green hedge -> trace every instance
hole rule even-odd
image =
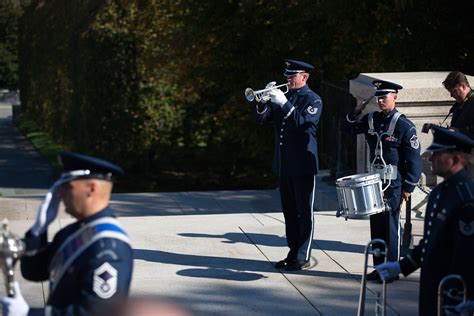
[[[310,85],[318,92],[320,80],[348,80],[363,72],[445,70],[456,68],[469,72],[473,70],[472,32],[465,32],[473,23],[467,10],[457,10],[449,1],[391,1],[387,2],[327,0],[287,0],[280,2],[245,0],[176,1],[154,0],[36,0],[26,10],[20,24],[20,88],[25,115],[63,148],[100,156],[122,165],[130,174],[130,183],[146,182],[143,187],[154,190],[166,187],[166,181],[197,188],[219,187],[276,187],[275,177],[269,173],[273,147],[272,129],[253,125],[251,121],[252,105],[244,101],[243,92],[246,87],[261,88],[269,81],[284,82],[282,57],[302,59],[316,65],[317,69],[310,79]],[[456,12],[456,24],[450,16]]]

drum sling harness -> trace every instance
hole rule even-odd
[[[383,153],[382,136],[387,135],[389,138],[393,135],[396,125],[401,113],[397,111],[393,115],[388,128],[386,132],[380,133],[376,132],[374,126],[373,116],[375,112],[368,112],[368,122],[369,128],[368,133],[377,137],[376,147],[374,151],[374,158],[370,164],[369,169],[369,173],[378,173],[384,183],[387,181],[389,182],[383,190],[384,192],[390,185],[392,180],[395,180],[397,177],[397,166],[389,164],[387,165],[383,157]],[[378,164],[374,163],[378,160],[382,162],[382,164]]]

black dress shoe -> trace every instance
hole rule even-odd
[[[290,259],[286,258],[282,260],[275,263],[274,266],[275,268],[280,269],[286,268],[290,263],[296,262],[296,259]]]
[[[284,269],[287,271],[297,271],[305,269],[309,267],[310,266],[310,262],[309,260],[305,261],[299,261],[295,260],[295,261],[288,263],[288,264]]]
[[[377,271],[375,270],[371,272],[372,273],[367,274],[366,279],[369,281],[379,281],[381,280],[379,275]]]

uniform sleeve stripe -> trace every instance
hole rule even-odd
[[[256,105],[256,110],[257,108],[256,112],[257,110],[257,114],[262,114],[266,112],[267,110],[267,106],[265,106],[264,110],[260,112],[258,109],[258,105]]]
[[[349,114],[347,114],[346,117],[347,122],[352,123],[356,122],[356,120],[350,120],[349,118]]]
[[[405,182],[408,184],[415,186],[419,183],[417,182],[412,182],[405,179]]]
[[[410,262],[412,264],[414,268],[418,268],[418,265],[417,264],[413,259],[410,254],[407,254],[406,257]]]
[[[287,119],[295,109],[295,107],[292,107],[288,113],[284,118],[285,119]]]

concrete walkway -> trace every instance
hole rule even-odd
[[[35,195],[42,194],[50,185],[54,180],[54,173],[46,159],[39,155],[29,141],[26,140],[11,122],[12,114],[12,108],[10,104],[0,102],[0,196]]]
[[[198,315],[355,315],[357,310],[361,274],[363,269],[364,247],[369,239],[369,224],[367,220],[346,220],[335,217],[335,209],[315,212],[316,228],[312,257],[312,267],[308,270],[289,273],[276,270],[271,263],[283,258],[287,251],[284,233],[284,221],[281,213],[277,190],[251,191],[191,192],[127,194],[114,194],[112,205],[133,241],[135,257],[131,295],[149,294],[168,297],[195,310]],[[11,230],[22,235],[33,223],[40,200],[39,196],[12,196],[0,198],[0,216],[9,218]],[[419,274],[415,273],[409,277],[388,285],[388,315],[417,315],[418,281]],[[46,283],[34,283],[25,281],[17,270],[17,276],[26,300],[31,306],[42,307],[48,292]],[[328,207],[335,198],[334,188],[320,180],[318,196]],[[50,226],[50,236],[73,220],[61,210],[59,218]],[[422,219],[415,219],[413,223],[416,239],[422,232]],[[369,283],[367,296],[381,290],[381,285]],[[374,301],[367,300],[366,307],[367,315],[374,315]],[[14,147],[16,141],[12,141],[10,150],[20,156],[24,146]],[[4,168],[3,161],[8,160],[4,150],[0,147],[0,160]],[[15,177],[12,170],[2,172],[1,177]],[[13,188],[30,189],[25,182]],[[4,138],[5,129],[0,129],[0,138]],[[30,177],[30,182],[40,181]],[[4,294],[3,283],[0,294]]]

